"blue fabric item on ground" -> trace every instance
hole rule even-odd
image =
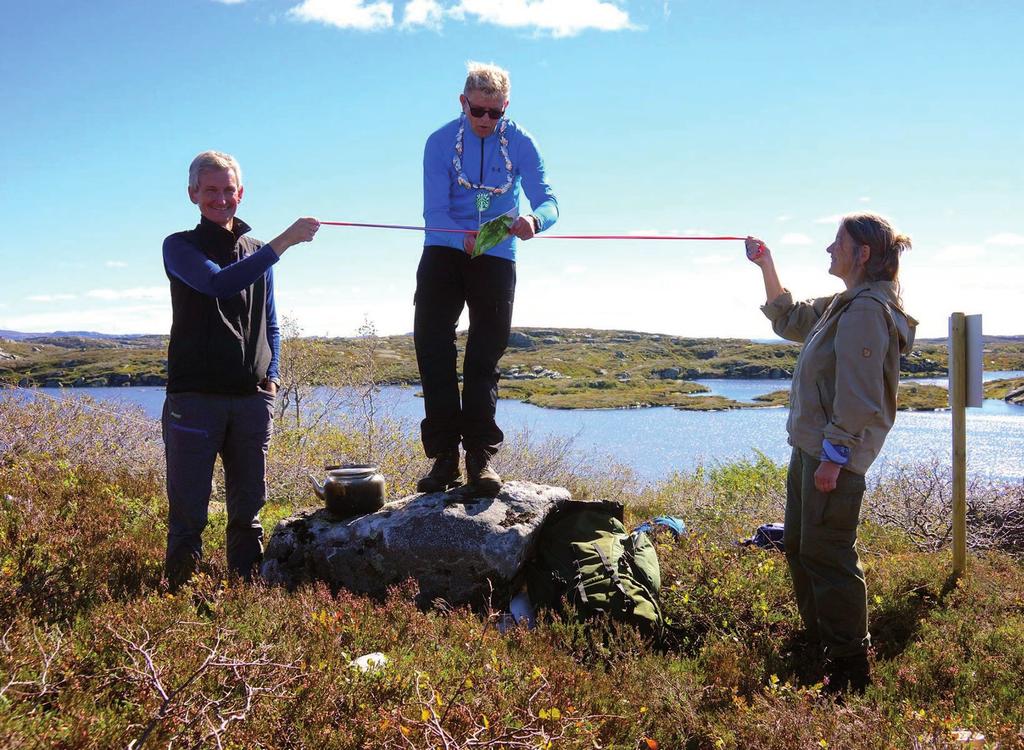
[[[780,551],[784,550],[784,523],[769,523],[759,527],[751,538],[742,541],[741,544],[745,546],[749,546],[753,545],[765,549],[772,549]]]
[[[657,529],[656,527],[668,528],[676,539],[688,532],[685,522],[681,518],[669,516],[659,516],[651,520],[643,522],[633,529],[632,533],[636,533],[641,532],[649,534]]]

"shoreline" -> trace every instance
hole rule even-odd
[[[602,393],[604,403],[584,403],[578,398],[580,391],[551,391],[544,393],[532,393],[515,387],[523,381],[513,381],[506,385],[504,379],[499,386],[501,400],[516,401],[543,409],[558,411],[623,411],[669,407],[679,411],[702,412],[723,412],[788,408],[788,388],[772,390],[744,401],[711,392],[700,383],[692,380],[677,380],[680,385],[685,383],[700,389],[672,390],[673,382],[663,382],[664,391],[673,395],[675,399],[668,401],[640,397],[648,394],[641,388],[627,389],[615,394]],[[901,377],[899,411],[912,412],[939,412],[948,410],[948,389],[942,385],[919,383],[915,381],[939,379],[931,376]],[[119,385],[93,383],[82,385],[36,385],[12,384],[0,385],[0,389],[80,391],[86,394],[91,390],[148,388],[163,389],[166,383],[136,383],[126,382]],[[986,399],[1002,400],[1011,405],[1024,405],[1019,402],[988,394],[1007,391],[1007,384],[1018,382],[1020,378],[993,379],[986,384]],[[723,382],[759,380],[772,381],[791,379],[708,377],[702,381],[714,380]],[[396,381],[381,383],[381,387],[415,388],[420,382]]]

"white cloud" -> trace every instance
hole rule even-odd
[[[828,216],[822,217],[815,220],[814,221],[815,224],[830,224],[835,225],[839,223],[845,215],[843,214],[836,214]]]
[[[626,233],[631,236],[672,236],[680,234],[677,229],[666,230],[652,229],[636,229],[630,230]],[[687,233],[691,233],[691,231],[686,229]]]
[[[113,260],[109,260],[104,263],[107,268],[124,268],[128,266],[127,262]]]
[[[813,244],[813,240],[805,234],[801,233],[792,232],[783,235],[779,240],[779,244],[784,245],[809,245]]]
[[[35,302],[40,302],[44,303],[60,301],[75,300],[77,295],[73,294],[41,294],[27,297],[28,301]]]
[[[1004,232],[992,236],[985,240],[986,244],[1009,247],[1015,247],[1024,246],[1024,235],[1008,232]]]
[[[777,216],[776,221],[782,223],[787,222],[793,218],[789,215],[784,215]]]
[[[727,264],[735,262],[736,258],[731,256],[715,254],[711,255],[701,255],[693,258],[692,263],[698,265],[711,266],[715,266]]]
[[[975,263],[981,261],[986,254],[985,248],[980,245],[954,244],[943,247],[929,260],[933,263],[948,265],[959,263]]]
[[[323,287],[312,287],[299,290],[294,290],[295,293],[307,298],[325,298],[337,294],[337,290]]]
[[[437,0],[410,0],[405,7],[403,22],[404,27],[421,26],[439,29],[443,23],[445,10]]]
[[[460,20],[466,17],[474,17],[478,22],[489,23],[508,28],[526,28],[550,34],[555,37],[570,37],[589,29],[604,31],[617,31],[635,28],[630,21],[628,13],[613,2],[606,0],[460,0],[449,12],[452,17]]]
[[[166,298],[168,294],[167,287],[139,287],[119,290],[109,289],[96,289],[86,292],[86,297],[108,301],[119,300],[153,300]]]
[[[0,328],[23,331],[86,330],[110,333],[164,333],[170,330],[171,312],[169,303],[139,306],[120,306],[77,311],[72,315],[59,311],[13,315],[0,318]]]
[[[242,4],[247,0],[212,0],[215,2],[226,5],[231,5]]]
[[[871,197],[867,196],[863,196],[858,199],[858,200],[863,203],[867,203],[871,201]]]
[[[577,264],[570,264],[563,268],[563,273],[568,274],[582,274],[588,270],[585,266]]]
[[[394,26],[393,11],[393,3],[380,1],[367,3],[362,0],[304,0],[300,4],[291,8],[288,12],[289,17],[305,22],[318,22],[341,28],[348,28],[366,31],[380,30]]]
[[[426,27],[440,29],[446,19],[492,24],[506,28],[531,30],[558,38],[575,36],[586,30],[616,31],[636,28],[630,20],[628,12],[621,7],[621,0],[460,0],[445,5],[439,0],[409,0],[404,5],[401,28]],[[396,3],[383,0],[304,0],[288,10],[288,16],[298,21],[322,23],[340,28],[373,31],[394,27]]]

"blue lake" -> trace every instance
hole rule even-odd
[[[690,412],[664,407],[639,409],[579,410],[545,409],[511,400],[498,401],[498,421],[507,435],[526,430],[534,440],[546,437],[572,437],[575,450],[632,467],[641,480],[653,481],[697,466],[753,457],[758,450],[779,463],[788,461],[785,427],[788,409],[777,408],[707,412]],[[968,409],[968,469],[971,476],[1024,482],[1024,406],[1014,406],[998,400],[986,400],[982,409]],[[948,466],[951,442],[951,421],[949,412],[900,412],[872,474],[883,473],[895,463],[909,463],[937,458]],[[149,418],[159,418],[165,391],[159,387],[135,387],[131,388],[37,389],[41,393],[60,398],[87,396],[97,400],[139,405]],[[385,387],[379,396],[383,414],[400,421],[412,435],[417,433],[423,406],[416,387]],[[790,387],[790,380],[743,380],[713,379],[699,381],[718,395],[749,402],[755,396]],[[1024,372],[985,372],[985,380],[1024,376]],[[946,386],[945,379],[915,379],[920,382]],[[27,391],[0,391],[1,398]]]

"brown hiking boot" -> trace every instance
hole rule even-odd
[[[418,492],[427,493],[442,492],[459,485],[462,479],[459,463],[459,452],[457,448],[439,453],[434,459],[433,465],[429,472],[417,482],[416,488]]]
[[[467,484],[480,495],[496,496],[502,487],[502,479],[490,464],[490,457],[484,450],[472,450],[465,453],[467,477]]]

